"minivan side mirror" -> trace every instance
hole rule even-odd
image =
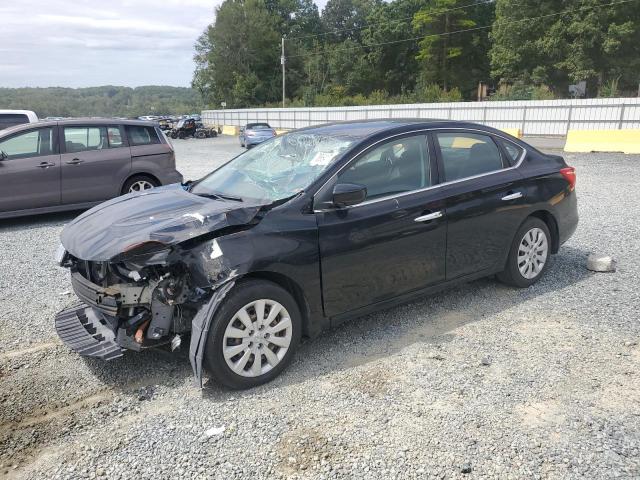
[[[367,194],[367,190],[365,186],[357,184],[343,183],[345,184],[338,184],[334,186],[332,199],[334,206],[335,206],[340,208],[358,204],[365,200]]]

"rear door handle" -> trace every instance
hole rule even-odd
[[[523,196],[522,192],[515,192],[502,197],[501,201],[508,201],[518,199],[523,197]]]
[[[79,158],[74,158],[73,160],[65,162],[70,165],[76,165],[84,162],[82,161],[84,160],[77,159]]]
[[[442,211],[438,211],[432,213],[420,216],[414,219],[415,222],[425,222],[437,219],[443,217],[443,215]]]
[[[47,162],[43,162],[38,165],[35,166],[39,168],[44,168],[53,167],[57,164],[53,163]]]

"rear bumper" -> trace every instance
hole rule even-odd
[[[559,245],[564,244],[576,231],[579,221],[577,202],[577,196],[575,190],[567,195],[563,201],[558,203],[556,207],[555,216],[558,225],[559,241]]]
[[[100,312],[85,304],[79,304],[59,312],[55,317],[55,328],[61,340],[72,350],[82,355],[94,357],[106,360],[111,360],[122,356],[124,349],[117,344],[113,326],[107,317],[103,316]]]
[[[161,176],[160,180],[162,184],[163,185],[167,185],[177,183],[183,183],[184,179],[182,174],[176,170],[173,171]]]
[[[269,140],[274,137],[245,137],[245,145],[256,145],[264,142],[265,141]]]

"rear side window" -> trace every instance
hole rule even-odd
[[[100,150],[109,148],[107,136],[107,131],[106,127],[64,127],[64,133],[65,149],[67,153],[74,153],[88,151]]]
[[[131,145],[135,146],[156,144],[160,144],[160,140],[155,130],[155,128],[146,126],[127,126],[127,132]]]
[[[520,147],[510,142],[501,140],[500,141],[508,155],[508,159],[511,165],[516,165],[524,150]]]
[[[385,143],[366,153],[352,164],[339,175],[339,183],[352,183],[366,186],[368,199],[417,190],[432,185],[426,135],[418,135],[393,140]]]
[[[504,168],[499,148],[490,136],[463,132],[459,133],[436,133],[436,137],[440,150],[444,169],[445,181],[452,181],[496,171]]]
[[[43,129],[34,130],[13,136],[5,140],[0,140],[0,150],[6,154],[9,160],[50,155],[55,153],[53,130],[52,128],[41,128]]]
[[[22,124],[29,123],[29,119],[27,115],[23,114],[0,114],[0,130],[6,128],[13,126]]]
[[[112,148],[116,148],[124,146],[124,144],[121,131],[119,127],[108,127],[107,132],[109,147]]]

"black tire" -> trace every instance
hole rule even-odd
[[[206,132],[202,131],[198,132],[196,132],[195,137],[199,139],[206,139],[207,137],[207,136]]]
[[[551,251],[552,239],[549,229],[545,222],[535,217],[529,217],[521,226],[518,230],[512,243],[506,265],[504,271],[497,274],[497,278],[503,283],[520,288],[526,288],[537,282],[545,273],[549,265],[551,258]],[[518,263],[518,258],[519,248],[526,234],[533,229],[540,229],[546,237],[547,247],[547,254],[545,262],[540,271],[532,278],[527,278],[521,273]]]
[[[229,293],[215,314],[210,327],[204,354],[204,365],[214,380],[231,389],[245,389],[252,388],[270,381],[281,373],[290,363],[300,342],[302,325],[299,307],[291,294],[281,287],[271,282],[262,280],[248,280],[237,284]],[[225,330],[237,312],[250,303],[260,299],[266,299],[273,300],[281,304],[287,311],[291,319],[292,331],[292,337],[287,351],[279,363],[269,371],[261,375],[253,377],[243,376],[233,371],[227,364],[223,354],[223,345]]]
[[[154,187],[153,188],[160,186],[160,182],[159,182],[154,178],[150,176],[146,175],[134,175],[126,181],[122,189],[121,195],[127,194],[133,185],[139,182],[146,182]]]

